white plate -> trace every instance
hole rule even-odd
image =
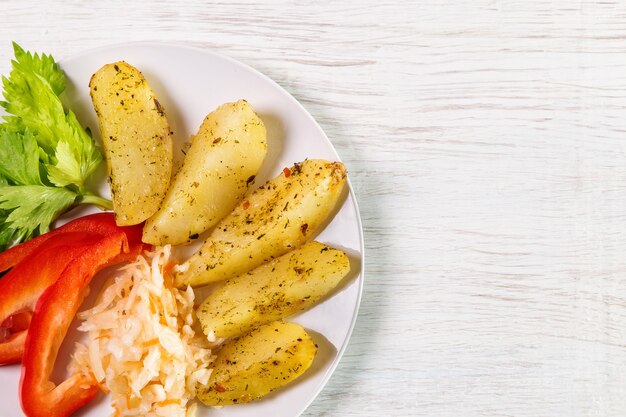
[[[144,43],[99,48],[60,62],[69,80],[65,99],[83,125],[91,128],[95,136],[99,135],[96,119],[88,93],[88,83],[92,74],[104,64],[120,60],[124,60],[141,70],[164,106],[177,141],[182,142],[195,132],[206,115],[222,103],[244,98],[248,100],[263,119],[268,131],[268,155],[256,181],[257,185],[277,175],[283,168],[306,158],[340,160],[331,143],[316,122],[294,98],[270,79],[253,69],[232,59],[201,49],[177,45]],[[312,309],[291,319],[308,329],[319,346],[318,354],[311,368],[299,380],[257,402],[218,409],[199,406],[198,416],[229,417],[258,416],[289,417],[299,416],[320,392],[329,379],[345,349],[356,319],[363,283],[363,239],[361,223],[355,197],[350,187],[335,216],[316,239],[346,251],[351,259],[352,271],[336,292]],[[19,365],[0,367],[0,416],[5,417],[23,417],[19,404],[18,389],[20,370]],[[100,395],[94,402],[76,414],[87,417],[110,417],[112,410],[107,396]],[[70,334],[60,354],[66,356],[76,337]],[[94,210],[82,209],[68,214],[65,218],[72,218]],[[101,190],[108,195],[108,188],[104,185]]]

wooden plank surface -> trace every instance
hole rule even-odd
[[[361,312],[349,347],[332,380],[303,416],[626,416],[626,36],[626,2],[558,1],[277,1],[273,2],[135,1],[1,1],[0,72],[7,73],[11,39],[30,49],[50,52],[59,59],[101,45],[139,40],[160,40],[209,48],[240,60],[264,72],[293,94],[321,124],[347,165],[360,203],[366,237],[366,285]]]

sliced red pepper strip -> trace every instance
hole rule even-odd
[[[20,398],[23,411],[27,417],[67,417],[79,408],[93,399],[99,390],[98,384],[91,376],[80,373],[74,374],[57,386],[50,379],[58,351],[72,321],[82,302],[91,279],[99,270],[116,262],[134,259],[143,247],[140,243],[130,247],[125,233],[121,232],[102,238],[70,263],[55,283],[44,292],[37,302],[26,340],[22,363],[22,371],[20,385]]]
[[[37,300],[44,290],[54,283],[69,263],[81,253],[98,240],[113,233],[124,232],[132,245],[139,243],[141,238],[142,226],[120,227],[116,226],[112,214],[108,213],[87,216],[89,220],[81,221],[77,220],[68,224],[63,233],[50,232],[43,243],[36,247],[20,262],[0,280],[0,346],[0,365],[19,362],[23,351],[27,327],[22,329],[14,328],[10,329],[7,321],[15,314],[23,310],[32,311]]]
[[[120,227],[116,225],[115,221],[114,214],[109,211],[104,213],[98,213],[78,218],[58,228],[37,237],[0,253],[0,272],[4,271],[16,265],[22,260],[29,256],[32,252],[52,237],[62,233],[73,232],[84,232],[97,233],[103,235],[107,235],[119,231]],[[141,237],[142,229],[135,227],[124,227],[129,237],[129,241],[140,241]]]
[[[38,247],[25,261],[18,264],[0,280],[0,328],[6,333],[0,339],[0,365],[19,362],[23,351],[25,337],[28,326],[21,329],[17,328],[12,324],[14,315],[33,310],[38,299],[43,292],[56,281],[68,264],[81,253],[98,241],[102,239],[104,235],[73,232],[69,232],[62,235],[57,235],[47,240],[45,245]]]
[[[4,322],[0,328],[0,337],[3,341],[0,347],[0,356],[4,361],[0,365],[9,363],[20,362],[23,351],[26,335],[32,316],[32,311],[22,311],[11,316]],[[1,333],[6,332],[6,335]]]
[[[15,332],[28,329],[32,316],[32,311],[25,310],[14,314],[7,319],[3,324],[8,331]]]

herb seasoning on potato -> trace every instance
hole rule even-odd
[[[197,286],[228,279],[248,271],[264,263],[304,244],[328,218],[336,206],[346,181],[346,171],[342,163],[322,160],[307,160],[286,169],[278,176],[251,193],[227,216],[216,225],[199,251],[183,264],[179,266],[176,281],[177,286],[188,285]]]
[[[218,353],[210,379],[206,386],[198,385],[197,396],[204,404],[212,406],[247,403],[258,399],[298,378],[310,367],[317,352],[317,347],[303,327],[297,324],[278,321],[261,327],[240,338],[226,342]]]
[[[158,210],[168,188],[172,170],[172,134],[162,106],[140,71],[125,62],[121,61],[103,66],[90,79],[90,92],[95,111],[98,117],[102,141],[107,163],[107,178],[111,188],[111,193],[117,225],[130,225],[139,224],[151,216]]]
[[[227,281],[208,296],[197,309],[197,316],[206,335],[212,334],[218,338],[228,338],[240,336],[259,326],[288,317],[311,307],[336,287],[341,280],[348,274],[350,267],[347,255],[341,251],[314,241],[307,243],[301,247],[260,266],[249,272]]]
[[[250,104],[243,99],[236,102],[223,104],[205,118],[198,132],[192,139],[191,146],[187,152],[182,167],[175,177],[158,212],[147,221],[143,233],[143,242],[158,245],[188,243],[213,226],[234,209],[244,196],[257,173],[265,157],[267,147],[265,126]]]

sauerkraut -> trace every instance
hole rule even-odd
[[[187,417],[195,415],[195,403],[190,402],[196,395],[195,387],[198,383],[206,385],[211,373],[210,367],[214,358],[211,353],[211,344],[201,332],[197,335],[194,329],[194,293],[190,286],[183,291],[173,287],[170,271],[172,264],[170,257],[171,250],[169,245],[139,257],[137,261],[122,268],[100,294],[94,307],[78,314],[79,319],[84,320],[78,329],[89,333],[86,345],[78,344],[71,365],[72,370],[90,374],[97,380],[103,390],[111,393],[114,416]]]

